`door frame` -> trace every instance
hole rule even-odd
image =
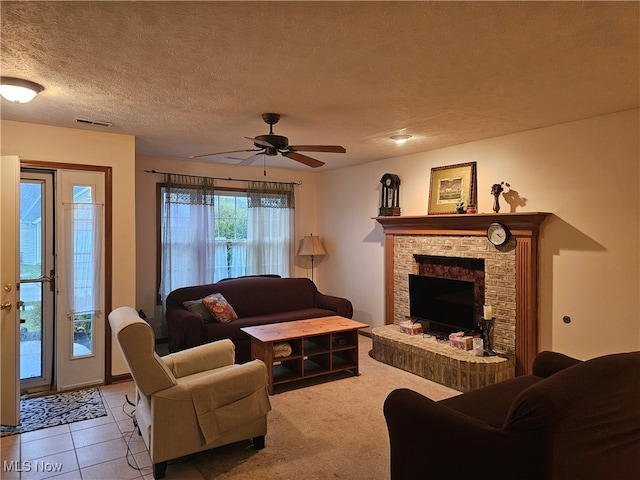
[[[107,315],[112,309],[112,282],[113,272],[112,265],[113,261],[112,248],[112,223],[113,219],[112,202],[112,167],[81,164],[75,164],[21,159],[20,167],[39,168],[53,170],[71,170],[100,172],[104,173],[105,191],[104,228],[104,260],[105,264],[104,287],[105,302],[104,361],[104,384],[111,384],[113,380],[112,373],[112,337],[109,323],[106,319]]]

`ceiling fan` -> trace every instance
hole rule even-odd
[[[238,165],[249,165],[255,161],[260,155],[274,156],[279,153],[283,156],[299,162],[313,168],[321,167],[325,163],[318,160],[298,152],[311,152],[346,153],[345,147],[334,145],[289,145],[287,137],[279,135],[273,134],[273,125],[277,123],[280,119],[280,114],[274,113],[263,113],[262,118],[269,126],[269,133],[264,135],[260,135],[254,138],[248,137],[244,137],[251,140],[256,148],[194,155],[189,156],[189,158],[195,158],[243,152],[258,152],[248,158],[243,160]]]

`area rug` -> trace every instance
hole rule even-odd
[[[106,416],[107,414],[100,392],[97,388],[69,392],[34,398],[20,398],[20,424],[15,427],[1,425],[1,437],[18,434],[65,424]]]

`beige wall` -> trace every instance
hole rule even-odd
[[[508,182],[524,201],[517,211],[545,211],[555,214],[543,224],[540,242],[540,347],[587,359],[605,353],[640,349],[640,160],[639,109],[555,126],[372,163],[365,165],[323,172],[318,177],[319,230],[323,233],[329,254],[319,266],[321,290],[349,297],[354,304],[355,318],[374,326],[384,324],[383,235],[381,228],[373,218],[378,214],[381,176],[386,172],[398,174],[402,180],[400,202],[403,215],[426,215],[431,167],[474,161],[478,164],[478,207],[480,212],[491,212],[493,198],[490,194],[491,184],[502,181]],[[568,325],[562,321],[565,314],[573,319]],[[502,201],[502,211],[509,211],[509,206]]]
[[[543,226],[541,237],[540,288],[540,346],[584,358],[610,352],[640,349],[640,165],[639,110],[634,110],[408,156],[401,156],[365,165],[321,172],[268,169],[267,181],[303,181],[296,191],[296,243],[311,232],[323,237],[328,255],[316,262],[315,280],[322,292],[345,296],[354,303],[355,318],[373,326],[384,324],[383,231],[374,219],[379,209],[380,179],[386,172],[400,175],[402,215],[426,215],[431,167],[471,161],[478,162],[478,207],[481,212],[491,211],[490,184],[507,180],[525,201],[518,211],[546,211],[554,214]],[[147,157],[134,158],[134,137],[14,122],[2,121],[2,155],[16,154],[25,159],[113,166],[114,202],[114,269],[113,306],[128,305],[154,313],[155,285],[155,185],[160,176],[142,172],[147,169],[199,175],[263,179],[262,169]],[[296,276],[311,276],[307,260],[296,257]],[[118,352],[114,353],[113,374],[127,371]],[[572,318],[570,325],[561,321],[564,314]],[[509,208],[503,201],[503,212]]]
[[[135,305],[135,270],[136,266],[135,249],[134,175],[135,153],[135,139],[131,136],[8,121],[2,120],[1,125],[1,155],[17,155],[24,160],[93,165],[112,167],[113,195],[113,263],[112,308],[126,305]],[[114,343],[112,351],[112,374],[116,375],[128,372],[120,352]]]
[[[137,259],[138,263],[136,283],[137,287],[137,309],[143,309],[158,334],[161,314],[155,303],[157,293],[156,282],[156,184],[163,181],[163,175],[145,173],[145,169],[173,173],[215,177],[288,182],[303,182],[294,188],[296,204],[295,215],[296,249],[303,237],[310,234],[323,235],[316,229],[317,221],[317,196],[316,185],[317,175],[310,171],[267,168],[267,175],[263,176],[263,167],[244,167],[214,163],[139,156],[136,160],[136,209],[138,236],[137,247]],[[305,276],[311,278],[310,264],[309,259],[296,256],[294,276]],[[217,186],[244,187],[245,183],[218,181]],[[318,280],[317,261],[314,280]]]

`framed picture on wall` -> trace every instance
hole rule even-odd
[[[476,205],[477,199],[477,191],[476,162],[471,162],[440,167],[435,167],[431,169],[431,176],[428,206],[428,215],[443,214],[451,214],[456,213],[456,207],[463,201],[465,211],[469,205]]]

